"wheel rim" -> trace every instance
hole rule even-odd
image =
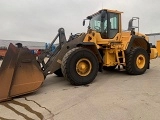
[[[145,66],[145,59],[144,55],[139,55],[137,58],[136,63],[138,68],[141,69]]]
[[[81,76],[87,76],[91,71],[92,65],[90,61],[91,60],[85,59],[87,58],[83,58],[79,60],[76,65],[76,69],[77,73]]]

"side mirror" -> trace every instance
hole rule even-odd
[[[83,21],[83,26],[85,26],[85,18]]]

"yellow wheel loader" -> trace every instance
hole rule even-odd
[[[137,19],[139,24],[139,18],[133,18],[130,20],[128,30],[122,31],[121,18],[121,12],[114,10],[102,9],[96,13],[87,17],[83,22],[83,25],[85,25],[85,21],[89,19],[89,24],[87,33],[83,33],[71,35],[68,41],[66,39],[64,29],[60,28],[57,35],[53,40],[49,48],[47,49],[41,54],[37,58],[26,48],[20,47],[19,49],[12,44],[9,45],[8,50],[1,66],[0,71],[0,101],[4,101],[12,98],[13,97],[33,92],[37,90],[42,84],[46,76],[49,74],[55,73],[58,76],[62,76],[69,81],[72,85],[83,85],[91,83],[97,75],[98,71],[107,70],[112,70],[117,67],[125,69],[128,74],[135,75],[139,75],[144,73],[149,68],[150,58],[157,58],[157,52],[156,48],[152,48],[148,41],[148,37],[146,35],[139,33],[139,25],[135,28],[132,24],[133,21]],[[50,52],[50,49],[58,37],[59,39],[59,44],[53,53]],[[43,61],[47,55],[49,58],[47,62]],[[138,31],[134,30],[138,27]]]

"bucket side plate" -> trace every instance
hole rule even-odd
[[[40,67],[36,60],[36,57],[26,48],[17,48],[12,44],[10,44],[7,52],[1,67],[0,70],[0,101],[3,101],[12,98],[12,97],[21,95],[32,92],[36,90],[40,87],[44,80],[43,72],[42,72]]]
[[[14,73],[17,57],[18,59],[18,54],[19,50],[17,48],[16,50],[13,44],[10,44],[8,48],[7,52],[3,60],[0,70],[0,101],[6,99],[8,99],[8,95],[10,90],[11,82],[12,84],[12,78]]]

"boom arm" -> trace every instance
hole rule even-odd
[[[49,54],[50,54],[51,49],[53,44],[54,44],[58,37],[59,37],[59,44],[52,54],[51,56],[52,56],[58,53],[58,52],[61,48],[64,43],[66,43],[66,38],[64,28],[59,28],[58,32],[56,36],[53,40],[48,48],[46,48],[44,52],[38,56],[38,60],[36,60],[40,63],[42,63],[43,68],[47,67],[45,65],[44,58]]]

